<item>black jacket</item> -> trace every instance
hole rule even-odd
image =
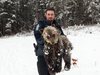
[[[36,51],[36,55],[39,56],[44,56],[43,50],[45,41],[44,42],[43,36],[42,38],[40,31],[39,33],[39,29],[43,28],[44,29],[46,27],[51,25],[51,23],[47,20],[45,21],[39,21],[38,24],[35,25],[34,31],[34,35],[37,43],[38,49]],[[55,20],[54,19],[53,24],[55,24],[56,27],[60,30],[61,30],[61,35],[65,35],[64,34],[61,28]]]

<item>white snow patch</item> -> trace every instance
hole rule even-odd
[[[35,75],[39,75],[37,69],[37,57],[35,55],[34,51],[33,42],[36,42],[34,37],[33,35],[29,36],[25,36],[21,35],[23,36],[16,36],[8,37],[4,37],[0,38],[0,75]],[[89,27],[89,29],[92,28],[92,30],[93,34],[86,33],[86,31],[82,29],[77,32],[70,31],[71,34],[67,36],[72,43],[74,48],[71,52],[72,54],[72,58],[78,59],[77,63],[77,67],[71,65],[71,69],[69,71],[65,71],[55,74],[58,75],[89,75],[100,75],[100,44],[100,33],[98,28],[96,27]],[[77,33],[77,35],[71,35],[74,34]],[[67,30],[67,29],[63,31],[66,32]],[[64,62],[63,63],[64,65]]]

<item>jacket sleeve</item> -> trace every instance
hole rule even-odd
[[[34,31],[34,35],[37,42],[37,43],[42,45],[43,43],[44,45],[44,41],[43,37],[42,37],[40,32],[39,29],[43,28],[43,27],[40,22],[39,23],[35,25]]]
[[[60,25],[57,25],[57,28],[61,31],[61,35],[64,35],[63,30],[62,30]]]

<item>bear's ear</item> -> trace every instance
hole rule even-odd
[[[62,34],[61,33],[61,31],[57,28],[58,35]]]
[[[44,29],[40,28],[42,29],[39,29],[40,33],[42,34]]]

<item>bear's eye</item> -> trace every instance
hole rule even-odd
[[[55,37],[55,34],[51,35],[54,37]]]
[[[47,36],[48,40],[50,37],[51,36]]]

